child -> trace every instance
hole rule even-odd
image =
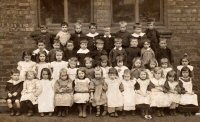
[[[80,117],[86,118],[87,116],[86,110],[88,101],[89,101],[90,97],[90,87],[89,89],[90,79],[88,78],[86,78],[86,71],[84,67],[80,67],[77,71],[77,77],[74,82],[75,86],[74,102],[78,104],[79,116]]]
[[[147,24],[147,29],[145,31],[147,37],[150,41],[151,48],[152,48],[155,53],[157,48],[158,50],[159,45],[159,41],[160,35],[158,31],[154,28],[154,23],[153,19],[148,19]]]
[[[122,56],[117,56],[116,58],[117,62],[117,66],[115,66],[115,68],[118,72],[118,75],[120,79],[123,79],[123,75],[125,70],[129,68],[125,66],[124,67],[123,58]]]
[[[158,67],[158,63],[156,59],[154,58],[155,59],[150,59],[149,64],[146,65],[148,76],[150,80],[153,78],[153,75],[154,73],[153,74],[155,67]]]
[[[57,51],[56,52],[56,60],[58,61],[54,61],[50,63],[52,70],[52,77],[54,80],[58,80],[59,78],[59,73],[62,68],[67,68],[68,66],[68,62],[62,60],[63,58],[63,51],[59,50]]]
[[[162,58],[167,58],[168,59],[170,64],[173,66],[174,62],[173,56],[171,51],[167,46],[167,39],[165,38],[160,38],[159,47],[156,53],[156,58],[160,66],[160,62]]]
[[[28,110],[28,111],[27,115],[30,116],[34,115],[33,114],[34,108],[34,104],[35,106],[38,102],[38,97],[40,93],[41,89],[40,85],[38,80],[36,79],[35,78],[36,75],[34,71],[28,70],[26,73],[26,79],[23,84],[23,89],[21,93],[21,99],[20,99],[22,106]]]
[[[39,62],[36,64],[35,68],[38,80],[39,79],[41,78],[41,71],[43,68],[47,68],[50,69],[51,67],[50,68],[50,63],[47,63],[48,58],[47,57],[47,53],[45,52],[39,52],[38,55]]]
[[[61,50],[64,50],[64,48],[66,45],[66,44],[69,40],[71,36],[69,32],[68,31],[68,23],[66,22],[62,22],[61,25],[61,31],[58,32],[56,36],[56,39],[59,39],[61,46]]]
[[[161,67],[163,71],[164,77],[165,79],[167,74],[167,73],[172,70],[172,67],[171,67],[167,58],[162,58],[161,61]]]
[[[99,33],[97,31],[96,33],[97,25],[96,23],[90,23],[89,28],[89,32],[90,33],[86,34],[86,37],[88,41],[88,48],[91,52],[92,51],[95,49],[96,42],[95,42],[98,37],[99,37]]]
[[[129,69],[125,69],[127,70],[124,70],[123,74],[123,78],[122,83],[124,88],[123,95],[123,106],[124,114],[125,116],[125,112],[128,111],[132,111],[132,115],[135,115],[135,86],[136,82],[135,78],[133,81],[130,74],[131,73]]]
[[[179,111],[184,113],[186,117],[187,116],[191,116],[194,113],[198,112],[199,108],[198,107],[198,103],[197,94],[195,94],[193,90],[192,77],[191,70],[187,67],[185,66],[181,69],[180,76],[179,80],[182,87],[182,92],[179,104],[180,104]]]
[[[131,36],[131,35],[127,30],[127,22],[123,21],[122,21],[120,22],[119,23],[120,29],[117,33],[116,31],[116,37],[123,39],[122,40],[122,47],[126,49],[127,48],[128,48],[130,43],[129,39]]]
[[[138,46],[138,39],[136,38],[130,38],[130,47],[126,48],[127,58],[127,65],[130,70],[132,66],[132,60],[136,57],[140,57],[141,55],[141,50]]]
[[[84,59],[85,63],[86,77],[90,79],[90,80],[94,78],[94,71],[93,64],[94,66],[94,61],[91,57],[87,57]]]
[[[31,70],[35,70],[35,67],[36,63],[32,61],[31,60],[31,52],[29,51],[24,51],[22,55],[22,61],[19,61],[18,63],[18,67],[17,68],[20,72],[20,80],[24,81],[25,79],[25,77],[26,71]]]
[[[60,43],[58,39],[54,39],[53,47],[54,48],[50,50],[48,56],[49,62],[57,61],[56,60],[56,51],[60,50]]]
[[[139,78],[137,80],[136,87],[136,91],[134,92],[136,92],[135,96],[136,94],[135,98],[136,108],[140,110],[142,116],[146,119],[151,119],[152,117],[149,112],[150,108],[150,89],[149,91],[150,79],[148,77],[147,71],[145,69],[141,69],[139,74]]]
[[[104,112],[103,110],[102,116],[105,116],[107,113],[107,101],[106,92],[107,88],[105,83],[105,79],[103,77],[103,73],[101,68],[100,67],[96,67],[94,72],[95,76],[93,80],[92,78],[90,85],[93,98],[92,96],[92,105],[96,107],[97,111],[96,113],[96,117],[99,117],[101,113],[100,109],[102,109],[99,107],[103,106],[104,108]]]
[[[136,23],[133,27],[134,33],[130,35],[133,37],[138,39],[138,47],[141,48],[143,47],[143,39],[147,38],[146,37],[145,33],[142,32],[142,25],[140,23]]]
[[[103,73],[103,77],[106,78],[108,78],[108,72],[110,68],[109,63],[109,61],[107,55],[103,55],[99,58],[101,58],[100,61],[101,62],[100,65]]]
[[[57,116],[63,116],[63,118],[66,114],[66,111],[68,111],[68,108],[72,106],[73,102],[73,92],[74,90],[73,85],[73,81],[68,77],[67,73],[67,69],[63,68],[62,68],[59,73],[59,78],[56,82],[54,88],[55,86],[55,106],[57,110]]]
[[[110,51],[109,56],[109,58],[110,62],[109,60],[110,63],[113,67],[117,65],[116,58],[116,57],[120,55],[123,56],[123,61],[125,66],[127,62],[127,55],[125,49],[122,48],[122,39],[120,38],[115,38],[114,42],[115,41],[114,45],[116,46]]]
[[[68,61],[71,57],[76,57],[76,50],[74,48],[74,44],[72,40],[69,40],[66,45],[66,49],[64,51],[64,61]]]
[[[133,63],[132,67],[131,72],[131,77],[138,79],[139,77],[140,71],[142,67],[143,69],[142,61],[140,57],[135,57],[137,58],[134,58],[132,62],[133,62],[132,65]]]
[[[123,103],[123,97],[122,93],[124,90],[123,85],[121,81],[118,77],[118,73],[116,69],[114,68],[110,68],[108,73],[108,77],[105,81],[108,87],[106,94],[107,96],[108,112],[110,115],[110,117],[118,117],[118,115],[117,111],[122,111]]]
[[[38,100],[38,110],[39,112],[41,117],[42,117],[46,114],[43,113],[48,113],[49,116],[52,116],[52,112],[54,112],[54,83],[56,83],[52,80],[51,79],[51,73],[50,69],[47,68],[43,68],[41,72],[41,77],[39,83],[41,88],[39,93]]]
[[[173,114],[175,117],[176,113],[176,109],[178,106],[180,101],[180,97],[181,89],[180,84],[177,80],[177,75],[175,71],[173,70],[172,70],[168,72],[166,76],[166,81],[164,85],[164,93],[165,91],[168,95],[170,100],[170,113],[173,117]]]
[[[84,61],[85,57],[89,57],[90,55],[90,51],[87,47],[88,41],[84,39],[85,40],[81,40],[80,44],[80,48],[77,52],[77,57],[80,64],[80,66],[84,66]]]
[[[76,22],[78,23],[75,23],[74,28],[75,30],[74,35],[73,33],[70,39],[71,40],[72,40],[74,44],[74,48],[77,52],[78,49],[80,49],[80,41],[84,39],[85,38],[85,34],[83,34],[82,29],[82,24],[80,22]]]
[[[170,105],[169,99],[168,95],[164,93],[164,89],[163,88],[165,81],[162,68],[160,67],[156,67],[154,70],[154,78],[151,79],[151,88],[150,86],[151,92],[150,97],[151,101],[150,102],[150,106],[155,108],[157,113],[157,116],[164,116],[164,109],[165,107],[169,107]]]
[[[13,116],[15,115],[18,116],[21,114],[20,109],[20,102],[21,92],[23,88],[23,80],[22,82],[19,78],[20,73],[19,70],[15,69],[14,68],[11,72],[11,78],[10,80],[6,82],[6,89],[5,87],[7,94],[6,101],[8,106],[10,110],[10,115]]]
[[[104,27],[104,34],[100,37],[104,42],[104,48],[103,48],[107,53],[108,55],[110,53],[111,49],[115,48],[114,47],[114,37],[115,36],[111,35],[111,28],[109,27]]]
[[[38,44],[38,49],[34,50],[32,54],[32,60],[36,62],[37,60],[38,62],[38,56],[37,56],[39,52],[43,52],[44,50],[48,55],[49,51],[45,49],[45,45],[44,40],[40,40],[39,42],[38,40],[37,46]]]
[[[78,68],[77,67],[78,63],[78,59],[76,57],[72,57],[67,61],[69,61],[68,72],[67,73],[70,79],[73,81],[75,80]]]

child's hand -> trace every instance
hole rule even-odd
[[[12,94],[10,93],[8,93],[8,97],[12,97]]]
[[[15,92],[14,91],[13,96],[17,96],[17,94],[19,93]]]

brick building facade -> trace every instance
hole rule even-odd
[[[21,58],[22,51],[35,48],[35,43],[29,36],[31,32],[37,30],[39,25],[41,22],[41,16],[40,18],[41,10],[39,4],[41,0],[0,0],[0,98],[4,97],[4,92],[5,83],[9,78],[9,73],[10,69],[15,68],[18,62]],[[179,60],[185,51],[188,53],[191,59],[191,64],[195,66],[195,88],[200,94],[200,84],[198,80],[200,79],[199,73],[200,67],[200,43],[199,39],[200,35],[200,0],[160,0],[162,4],[160,8],[162,9],[162,22],[157,24],[157,28],[163,35],[172,32],[171,38],[169,40],[169,46],[173,51],[175,59],[175,64],[179,64]],[[92,14],[90,22],[96,22],[99,27],[99,32],[102,27],[106,25],[111,26],[113,33],[118,29],[118,25],[113,22],[113,4],[112,0],[92,0],[91,4],[92,8],[91,14]],[[59,30],[59,25],[54,24],[49,26],[51,32],[55,33]],[[139,21],[138,15],[136,13],[135,17],[135,21]],[[70,23],[70,32],[73,28],[73,25],[74,24]],[[64,20],[70,19],[70,15],[69,17],[64,16]],[[64,13],[68,12],[65,5],[64,9]],[[84,31],[87,32],[87,26],[84,26]],[[66,6],[68,0],[63,0]],[[132,32],[132,25],[128,29]],[[135,9],[139,10],[136,5]],[[139,3],[139,0],[135,1]]]

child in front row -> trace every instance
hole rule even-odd
[[[8,106],[10,110],[10,115],[13,116],[15,115],[18,116],[21,114],[20,109],[20,102],[21,92],[23,88],[23,80],[22,82],[19,78],[20,73],[19,70],[15,69],[14,68],[11,72],[11,78],[10,80],[6,82],[6,87],[5,89],[7,93],[6,101]]]

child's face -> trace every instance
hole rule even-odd
[[[173,82],[174,82],[174,79],[176,79],[172,76],[168,76],[167,80],[168,78],[168,81]]]
[[[95,26],[91,26],[90,29],[90,33],[94,34],[96,31],[96,27]]]
[[[27,72],[27,79],[30,80],[34,79],[35,76],[33,72]]]
[[[87,43],[81,43],[80,46],[81,49],[87,49]]]
[[[150,47],[150,43],[146,42],[144,44],[144,48],[146,48],[146,49]]]
[[[146,72],[143,71],[141,72],[139,78],[140,76],[140,79],[144,80],[148,77],[147,76]]]
[[[92,68],[92,62],[90,61],[86,61],[85,64],[86,68]]]
[[[161,67],[164,68],[168,68],[168,63],[164,62],[165,63],[162,63]]]
[[[189,63],[190,62],[186,59],[182,59],[182,62],[181,62],[183,66],[187,66]]]
[[[161,40],[159,44],[161,48],[166,48],[167,46],[166,40]]]
[[[17,81],[19,80],[19,75],[21,74],[17,73],[13,73],[11,77],[12,80]]]
[[[184,78],[188,78],[189,76],[189,71],[182,71],[182,77]]]
[[[54,43],[53,45],[54,49],[60,49],[60,43]]]
[[[157,79],[160,79],[162,76],[162,71],[158,71],[154,73],[154,77]]]
[[[134,32],[138,34],[142,32],[142,28],[137,28],[137,26],[134,30]]]
[[[116,48],[118,48],[122,47],[122,42],[115,42],[114,44]]]
[[[123,75],[124,80],[128,81],[129,79],[130,81],[131,75],[130,77],[130,73],[127,73]]]
[[[45,44],[43,43],[38,43],[38,48],[41,52],[42,51],[45,49]]]
[[[63,56],[62,52],[56,52],[56,57],[57,61],[61,61],[63,57]]]
[[[110,28],[105,28],[104,31],[104,35],[108,35],[106,36],[110,35],[110,31],[111,33]]]
[[[123,66],[123,61],[117,61],[117,66],[119,67]]]
[[[42,79],[46,79],[44,80],[48,79],[49,76],[47,75],[49,75],[47,71],[43,71],[42,74]]]
[[[66,48],[71,51],[72,50],[74,49],[74,44],[72,43],[67,43]]]
[[[156,67],[156,66],[155,62],[150,62],[150,68],[152,69]]]
[[[81,71],[78,71],[78,78],[83,79],[84,79],[85,75],[85,73]]]
[[[148,29],[153,29],[154,27],[154,23],[152,22],[147,25]]]
[[[68,77],[66,72],[62,72],[60,76],[61,80],[66,80]]]
[[[41,31],[41,33],[46,33],[47,31],[47,29],[43,28],[39,31]]]
[[[132,39],[130,42],[130,46],[133,47],[137,47],[138,45],[138,40],[136,39]]]
[[[27,62],[31,60],[31,56],[30,55],[26,55],[25,57],[24,55],[24,60]]]
[[[105,45],[101,43],[97,43],[96,45],[97,49],[102,50],[104,46]]]
[[[141,67],[141,60],[137,60],[137,62],[136,60],[134,64],[135,66],[137,68]]]
[[[45,62],[46,57],[45,54],[40,54],[39,58],[40,60],[40,62]]]
[[[117,75],[113,73],[110,73],[109,76],[109,78],[113,80],[116,79]]]
[[[76,68],[76,62],[72,62],[72,60],[69,64],[70,68]]]
[[[125,32],[127,27],[125,26],[127,25],[120,25],[120,30],[121,32]]]
[[[82,29],[81,26],[75,26],[75,31],[79,33],[83,30]]]
[[[107,61],[102,61],[101,64],[102,67],[106,67],[107,65]]]
[[[95,72],[95,78],[101,78],[102,77],[102,73],[100,72]]]
[[[68,30],[68,26],[67,25],[63,25],[61,28],[61,29],[63,32],[67,32]]]

